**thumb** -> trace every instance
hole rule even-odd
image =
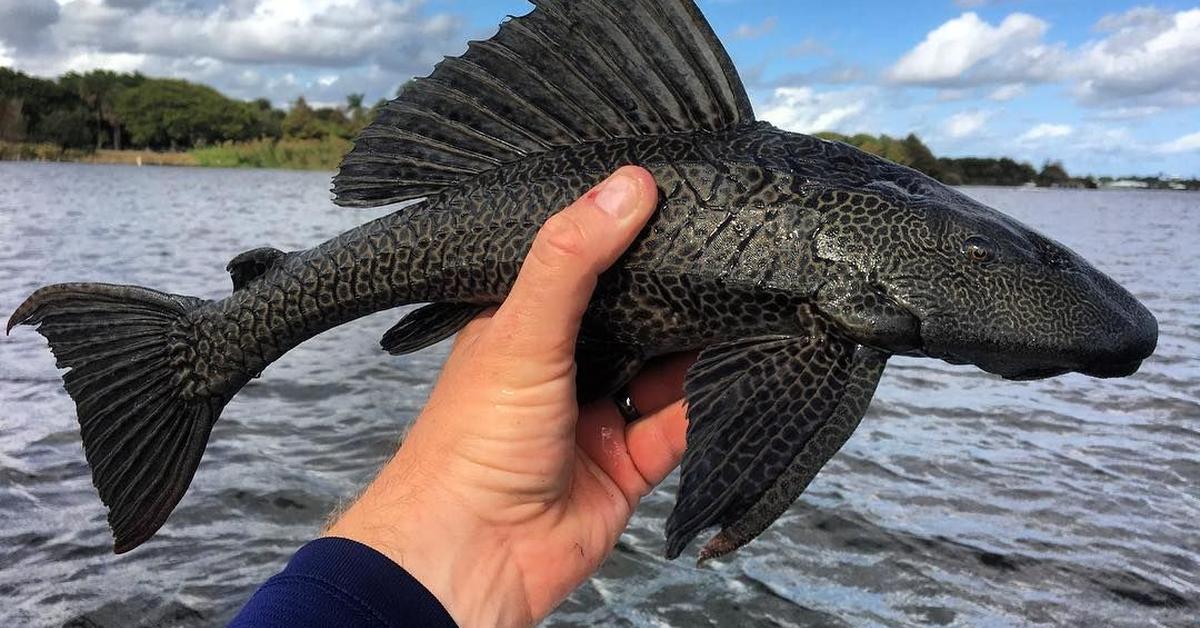
[[[572,205],[549,219],[537,234],[510,294],[493,319],[493,324],[505,330],[507,348],[513,356],[535,358],[543,363],[550,360],[573,359],[578,329],[600,275],[616,261],[637,236],[652,215],[658,200],[657,188],[652,175],[642,167],[623,167]]]

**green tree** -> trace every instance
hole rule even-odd
[[[909,134],[903,141],[910,160],[909,166],[927,175],[940,179],[942,174],[939,162],[930,149],[914,134]]]
[[[325,136],[326,132],[316,114],[305,98],[301,96],[293,104],[282,123],[282,130],[285,137],[291,137],[301,139],[317,139]]]
[[[124,121],[132,140],[136,145],[175,150],[231,140],[243,140],[255,137],[257,129],[254,105],[226,98],[214,89],[180,80],[152,79],[123,92],[117,104],[117,111]]]
[[[364,108],[365,95],[361,93],[352,93],[347,96],[347,112],[349,116],[351,124],[358,128],[362,127],[367,114],[365,107]]]
[[[334,136],[352,140],[358,129],[341,108],[325,107],[315,110],[314,114],[320,122],[322,133],[321,137],[329,137]]]
[[[70,148],[79,149],[91,148],[94,136],[91,113],[82,106],[73,110],[61,109],[50,112],[39,121],[37,133],[41,140],[53,143],[65,150]]]
[[[107,140],[111,141],[111,146],[118,151],[122,148],[122,121],[117,105],[122,92],[143,82],[146,78],[139,74],[123,74],[105,70],[96,70],[82,74],[73,72],[63,75],[59,80],[60,85],[76,93],[93,115],[97,132],[96,141],[96,148],[102,148]]]
[[[0,97],[0,141],[19,142],[25,139],[26,133],[26,127],[23,109],[23,100],[19,98],[6,98]]]
[[[1037,177],[1037,185],[1040,187],[1063,187],[1071,184],[1071,178],[1061,163],[1062,162],[1047,161],[1044,165],[1042,170]]]
[[[278,139],[283,136],[282,126],[286,113],[273,107],[271,101],[265,98],[259,98],[248,104],[255,117],[254,136],[261,138]]]
[[[939,180],[948,185],[955,186],[959,186],[967,184],[967,178],[964,170],[958,160],[942,158],[937,160],[939,176]]]
[[[72,110],[83,105],[77,94],[63,87],[54,81],[33,77],[8,68],[0,67],[0,107],[4,112],[4,128],[0,138],[9,141],[21,141],[25,140],[40,141],[44,139],[38,136],[42,118],[57,110]]]

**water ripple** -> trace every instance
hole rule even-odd
[[[1196,196],[1134,192],[1046,192],[976,189],[969,192],[1068,244],[1136,291],[1161,318],[1160,352],[1132,379],[1103,382],[1076,376],[1020,385],[933,361],[895,360],[861,429],[781,521],[735,558],[698,569],[690,560],[662,560],[663,530],[678,480],[648,496],[610,561],[547,622],[549,626],[900,625],[1188,625],[1200,612],[1200,421],[1200,248]],[[0,625],[199,626],[224,622],[299,545],[317,534],[327,515],[386,460],[428,394],[446,347],[399,360],[380,353],[377,340],[399,317],[393,312],[335,330],[290,353],[232,403],[217,426],[193,487],[161,534],[131,555],[112,557],[103,509],[90,483],[69,401],[42,338],[25,330],[0,341],[0,595]],[[34,288],[57,281],[96,280],[141,284],[211,298],[228,292],[224,261],[255,246],[302,248],[369,218],[328,204],[328,176],[308,173],[144,169],[0,163],[0,313],[8,314]]]

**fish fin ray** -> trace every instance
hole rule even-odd
[[[456,334],[489,306],[485,305],[457,303],[434,303],[415,310],[409,313],[396,325],[386,332],[381,341],[382,349],[393,355],[406,355],[425,349],[451,337]]]
[[[847,386],[855,379],[858,345],[830,333],[824,322],[814,319],[808,334],[802,337],[772,337],[737,341],[705,349],[684,383],[689,415],[688,445],[683,462],[677,503],[667,522],[667,557],[676,558],[696,535],[709,527],[739,525],[738,535],[728,535],[739,547],[759,534],[790,505],[817,472],[851,433],[863,414],[849,411],[857,408],[846,395],[858,391]],[[785,503],[771,490],[781,478],[795,475],[807,478]],[[837,424],[845,434],[835,447],[827,447],[829,426]],[[875,388],[872,382],[869,393],[856,398],[864,410]],[[770,493],[773,501],[763,502],[763,496]]]
[[[723,523],[721,531],[706,543],[699,555],[699,563],[726,555],[750,542],[787,511],[831,458],[846,443],[861,421],[873,396],[889,356],[871,348],[859,347],[850,370],[846,390],[831,416],[818,427],[783,473],[776,478],[768,489],[760,495],[734,519]]]
[[[593,2],[535,1],[532,13],[507,20],[491,40],[471,43],[463,55],[443,60],[430,76],[413,81],[398,98],[382,108],[376,120],[359,136],[334,180],[335,202],[346,207],[374,207],[428,196],[500,166],[536,154],[587,142],[652,135],[725,130],[754,120],[753,110],[732,61],[693,0],[597,0]]]
[[[207,301],[137,287],[102,284],[61,284],[40,289],[18,308],[7,323],[9,332],[17,325],[34,325],[49,342],[60,368],[69,369],[63,376],[66,391],[76,403],[84,449],[98,493],[109,510],[108,519],[114,538],[114,552],[122,553],[133,549],[156,533],[186,492],[205,448],[212,427],[233,392],[218,398],[188,394],[181,384],[173,348],[181,341],[176,324]]]

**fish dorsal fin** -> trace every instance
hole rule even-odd
[[[721,130],[754,121],[751,105],[733,63],[693,0],[532,0],[537,7],[527,15],[506,21],[491,40],[471,43],[463,56],[444,59],[429,77],[416,80],[362,132],[334,180],[335,201],[342,206],[373,207],[428,196],[481,173],[534,154],[586,142],[651,135]]]

